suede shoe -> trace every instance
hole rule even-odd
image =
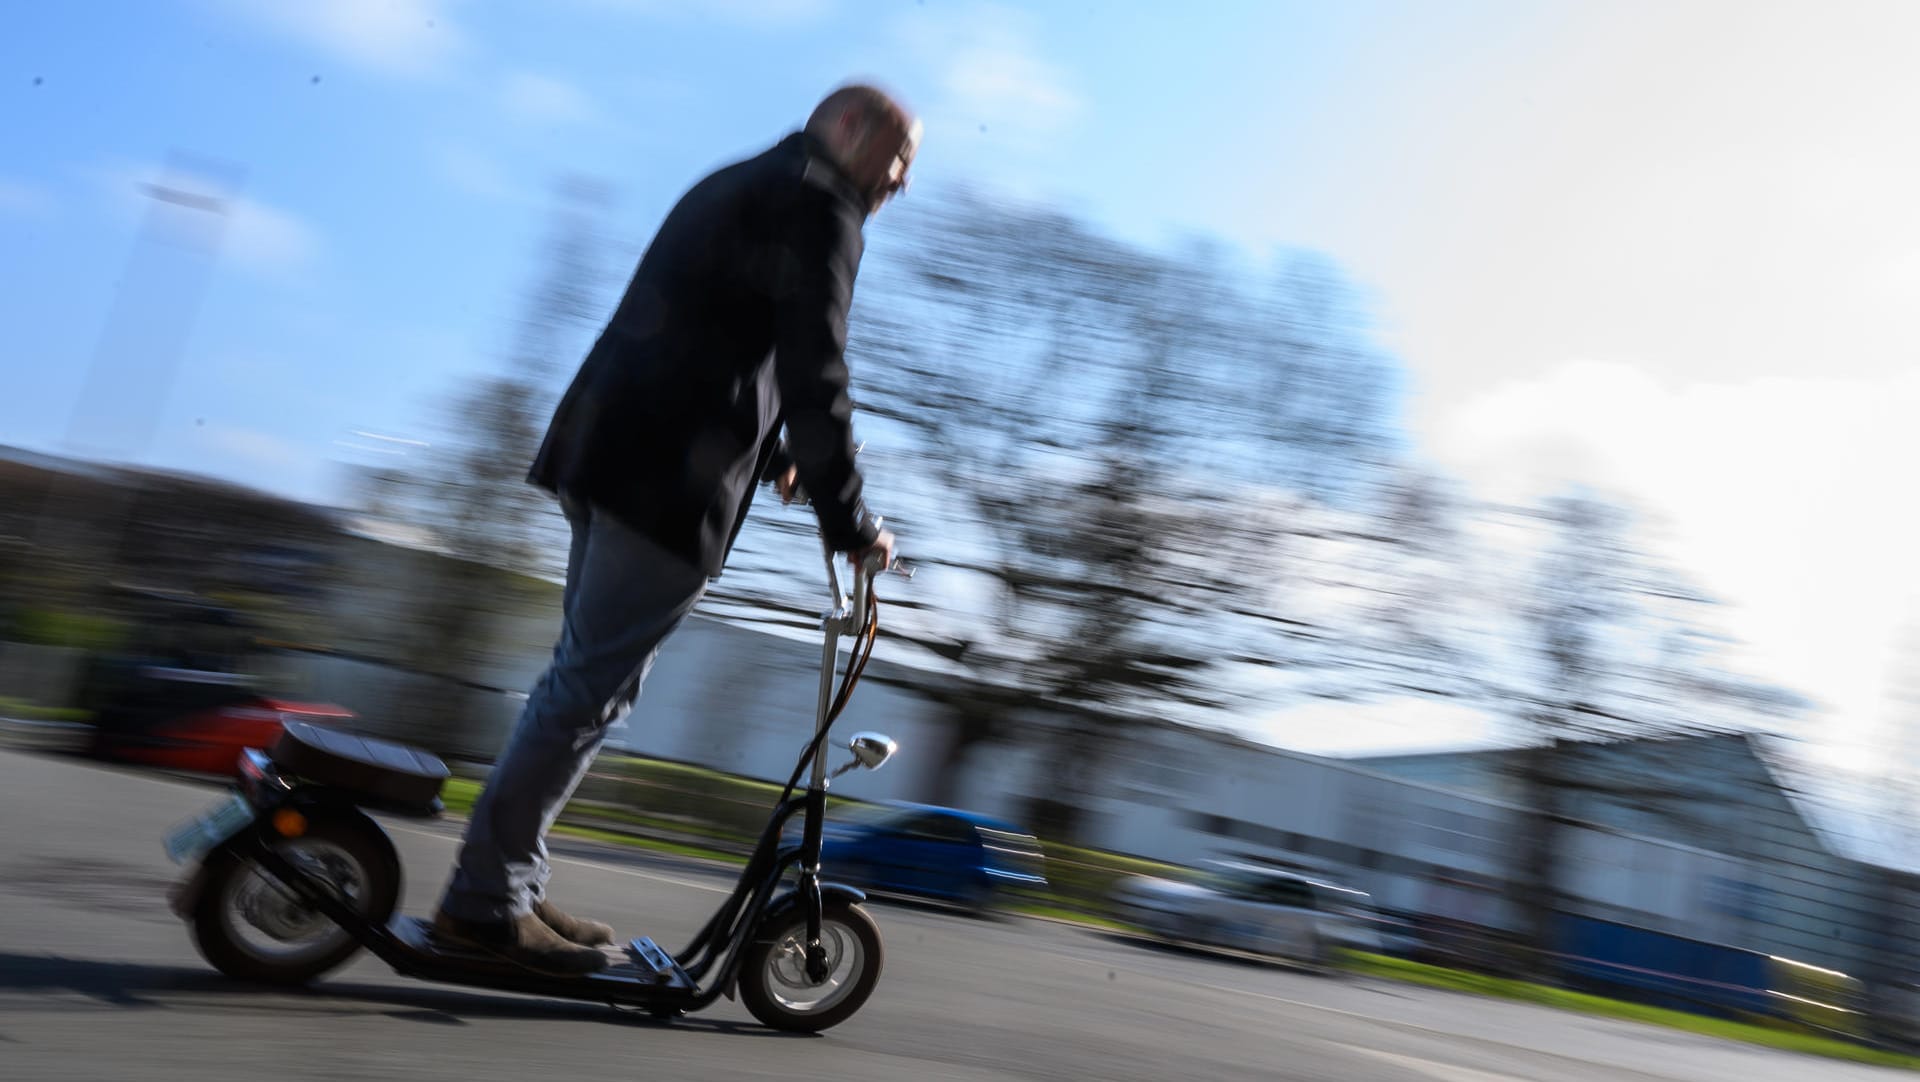
[[[543,898],[534,904],[533,914],[563,938],[579,946],[592,947],[613,943],[615,939],[614,929],[606,923],[574,916],[559,909]]]
[[[463,921],[439,912],[432,926],[435,939],[453,946],[481,952],[543,974],[563,976],[579,976],[598,971],[607,965],[607,956],[599,950],[569,942],[532,913],[502,921],[486,922]]]

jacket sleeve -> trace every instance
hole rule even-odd
[[[780,268],[775,287],[775,365],[786,438],[774,461],[789,457],[812,504],[828,544],[838,551],[852,551],[870,545],[879,533],[862,500],[863,480],[855,462],[849,374],[845,361],[848,313],[863,245],[857,213],[822,192],[812,191],[795,206],[780,231]]]

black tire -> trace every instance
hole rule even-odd
[[[1190,937],[1182,920],[1171,913],[1156,912],[1146,921],[1145,926],[1150,936],[1169,946],[1180,946]]]
[[[221,973],[236,979],[280,985],[303,985],[344,963],[361,948],[359,942],[321,914],[287,904],[277,905],[280,913],[305,913],[318,934],[315,944],[306,951],[281,958],[266,957],[240,940],[236,921],[245,920],[238,910],[242,891],[269,891],[268,897],[278,897],[276,880],[225,848],[208,857],[205,878],[194,905],[191,922],[193,937],[202,956]],[[352,821],[314,819],[300,838],[279,840],[276,847],[284,854],[330,846],[329,858],[350,860],[357,872],[355,899],[360,910],[375,924],[385,926],[397,906],[401,872],[389,842]],[[252,934],[271,936],[271,932],[256,923]]]
[[[115,757],[116,743],[114,737],[96,724],[79,750],[82,757],[103,762],[111,761]]]
[[[974,919],[991,922],[998,922],[1003,918],[1004,892],[998,885],[989,883],[981,886],[974,890],[964,903],[964,908],[968,915]]]
[[[830,966],[838,959],[849,959],[855,965],[832,1002],[813,1009],[782,1001],[781,990],[810,991],[792,980],[803,972],[801,960],[791,952],[805,940],[806,914],[798,907],[789,907],[769,918],[745,950],[738,988],[742,1002],[759,1022],[779,1031],[813,1033],[823,1031],[845,1021],[862,1007],[877,984],[885,957],[877,924],[862,906],[834,897],[824,902],[822,917],[822,940],[828,945]]]
[[[1330,966],[1332,961],[1332,950],[1325,936],[1317,931],[1311,933],[1309,964],[1324,973]]]
[[[1312,967],[1319,976],[1335,979],[1343,979],[1350,975],[1346,962],[1346,951],[1342,943],[1330,940],[1321,933],[1315,932],[1314,939]]]

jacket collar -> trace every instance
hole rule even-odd
[[[856,206],[865,206],[865,200],[857,187],[833,159],[824,143],[816,137],[802,130],[793,132],[780,141],[777,148],[784,152],[804,156],[802,175],[823,184]]]

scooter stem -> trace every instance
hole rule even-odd
[[[841,616],[838,612],[826,614],[823,620],[823,646],[815,733],[816,741],[827,726],[831,707],[834,680],[841,626]],[[817,745],[814,752],[813,770],[809,789],[823,789],[827,777],[825,748]]]

